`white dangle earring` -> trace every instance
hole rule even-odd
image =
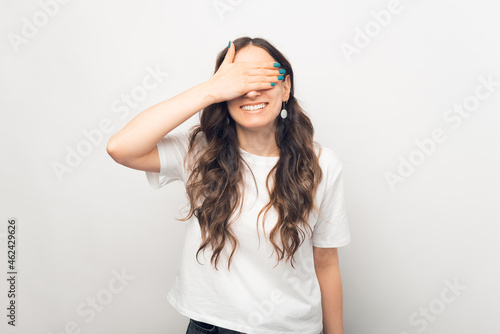
[[[284,119],[287,117],[287,110],[285,109],[286,103],[286,102],[281,103],[283,104],[281,112],[281,118]]]

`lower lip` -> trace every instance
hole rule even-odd
[[[263,109],[253,110],[245,110],[242,108],[241,108],[245,113],[252,114],[257,114],[262,112],[266,110],[268,106],[268,105],[267,103],[266,107],[262,108]]]

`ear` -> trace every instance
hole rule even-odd
[[[283,93],[282,100],[284,101],[288,101],[290,95],[291,85],[290,75],[286,75],[285,79],[281,82],[283,82]]]

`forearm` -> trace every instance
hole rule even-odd
[[[159,141],[171,131],[187,120],[199,111],[215,101],[209,92],[206,81],[189,89],[165,101],[159,103],[145,110],[132,119],[123,129],[113,135],[109,140],[107,147],[108,152],[116,159],[122,160],[142,156],[151,151]]]
[[[317,267],[316,272],[320,286],[322,303],[323,321],[323,334],[343,334],[343,301],[342,286],[340,272],[338,265],[332,265],[324,267]]]

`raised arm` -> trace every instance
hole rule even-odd
[[[208,82],[204,82],[189,89],[165,101],[159,103],[143,111],[134,118],[121,130],[113,135],[109,140],[107,146],[107,153],[117,162],[131,168],[148,171],[159,172],[160,167],[156,144],[170,132],[198,112],[215,101],[208,88]]]
[[[107,152],[115,161],[128,167],[145,171],[160,172],[160,163],[156,145],[160,140],[177,127],[195,114],[209,105],[233,99],[252,91],[272,88],[271,82],[278,82],[277,77],[279,73],[272,63],[234,62],[235,50],[234,44],[232,42],[222,63],[215,74],[207,81],[197,85],[167,100],[157,104],[143,111],[134,118],[122,129],[110,138],[107,145]]]

